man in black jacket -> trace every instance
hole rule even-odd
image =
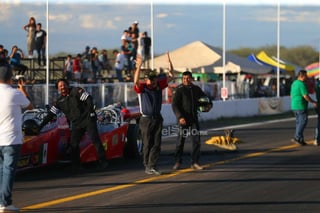
[[[198,109],[199,105],[198,101],[200,98],[207,97],[200,87],[192,83],[192,74],[189,70],[182,73],[182,83],[176,89],[173,99],[172,104],[172,108],[175,115],[178,121],[179,129],[178,138],[176,146],[175,157],[175,164],[173,168],[175,170],[179,169],[181,165],[185,140],[189,134],[192,140],[191,168],[197,170],[201,170],[204,168],[198,164],[199,159],[200,155],[200,132],[198,118]]]
[[[40,125],[40,129],[44,126],[49,122],[57,115],[59,111],[62,111],[68,119],[71,130],[71,142],[70,140],[71,149],[72,167],[74,172],[78,171],[80,167],[80,153],[79,144],[82,137],[86,131],[87,131],[97,151],[99,159],[100,168],[105,169],[108,164],[106,160],[105,150],[100,139],[97,126],[97,117],[94,109],[94,105],[93,101],[92,96],[88,93],[81,87],[70,87],[69,82],[65,79],[59,79],[56,83],[56,88],[60,95],[55,105],[52,106],[48,114]]]

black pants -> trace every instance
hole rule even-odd
[[[155,168],[160,154],[161,148],[161,133],[163,125],[163,118],[160,116],[156,118],[148,117],[141,117],[139,124],[143,145],[143,162],[145,167],[148,168]]]
[[[24,75],[25,73],[28,69],[28,67],[23,64],[16,64],[18,65],[14,65],[13,68],[16,72],[17,75]]]
[[[44,66],[46,66],[46,55],[45,48],[41,48],[43,47],[39,48],[36,49],[38,57],[37,56],[38,65],[41,66],[41,59]]]
[[[182,162],[182,158],[184,147],[185,141],[187,137],[191,137],[192,145],[191,160],[191,164],[198,163],[200,155],[200,145],[201,147],[200,138],[200,132],[199,125],[198,123],[194,123],[190,126],[180,126],[178,134],[178,139],[176,145],[175,158],[175,162],[179,162],[180,163]]]
[[[92,142],[95,147],[97,151],[98,157],[100,161],[105,161],[106,157],[105,150],[100,139],[99,133],[98,132],[97,125],[95,121],[91,121],[93,122],[88,122],[88,125],[84,128],[73,128],[71,131],[71,139],[70,143],[72,151],[71,156],[72,163],[75,167],[76,166],[80,165],[80,149],[79,147],[80,141],[85,132],[87,132],[91,138]]]

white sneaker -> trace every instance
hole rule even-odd
[[[15,76],[16,80],[18,80],[25,77],[24,75],[17,75]]]
[[[191,168],[195,170],[203,170],[204,168],[198,164],[196,163],[195,163],[191,165]]]
[[[4,206],[0,205],[0,212],[20,212],[19,208],[18,208],[13,205]]]

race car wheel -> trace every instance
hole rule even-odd
[[[38,134],[39,134],[40,130],[40,128],[36,120],[34,119],[28,119],[24,121],[22,125],[22,129],[25,135],[28,136],[34,136]]]
[[[142,142],[139,135],[140,135],[139,126],[138,124],[129,124],[127,135],[127,142],[124,149],[124,157],[130,159],[134,159],[139,158],[140,154],[142,151]]]

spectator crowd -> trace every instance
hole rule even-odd
[[[114,64],[111,64],[108,55],[108,51],[105,49],[99,50],[95,47],[86,46],[84,51],[82,53],[78,53],[75,57],[68,55],[65,63],[65,67],[64,71],[66,79],[82,83],[94,83],[102,78],[102,71],[106,71],[108,77],[111,78],[115,77],[119,82],[132,81],[133,72],[136,67],[136,60],[137,54],[141,55],[143,59],[143,64],[145,68],[149,68],[148,60],[150,59],[151,38],[149,37],[147,32],[140,33],[138,25],[138,21],[134,21],[128,28],[124,30],[120,38],[120,42],[119,49],[112,50],[112,54],[114,57]],[[112,76],[111,71],[114,70],[115,76]]]
[[[143,65],[145,68],[149,68],[150,51],[151,43],[151,39],[146,31],[141,33],[138,26],[138,21],[134,21],[127,29],[124,29],[120,39],[119,48],[111,51],[109,56],[107,49],[99,49],[95,47],[86,46],[84,51],[74,55],[67,55],[64,64],[64,78],[70,81],[81,83],[94,83],[99,82],[102,78],[104,72],[106,79],[113,78],[120,82],[128,81],[132,81],[133,72],[136,66],[136,60],[137,54],[141,55],[143,59]],[[24,58],[35,59],[39,68],[46,68],[46,52],[47,33],[42,28],[42,23],[37,23],[35,17],[30,17],[29,22],[22,27],[27,33],[27,54],[24,53],[22,49],[16,45],[13,45],[10,52],[0,43],[0,59],[2,59],[12,66],[12,67],[17,79],[24,77],[29,68],[21,62]],[[114,58],[114,62],[112,65],[109,59],[111,53]],[[37,52],[37,56],[34,57],[33,52]]]

